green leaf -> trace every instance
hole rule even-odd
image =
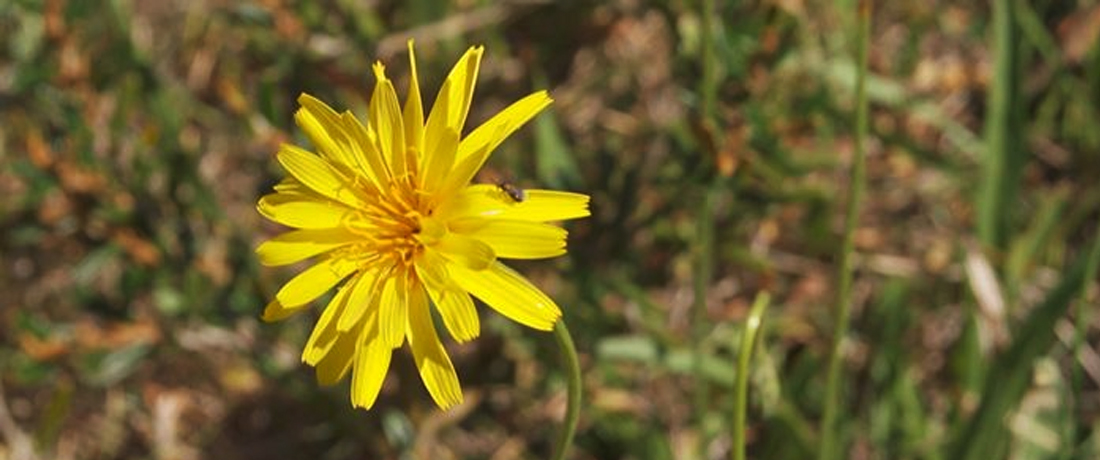
[[[645,363],[655,363],[658,358],[658,350],[656,345],[650,337],[635,335],[617,336],[604,338],[597,344],[596,351],[599,361],[629,361]]]
[[[80,366],[85,380],[92,385],[102,387],[110,387],[132,374],[145,356],[149,353],[150,347],[144,343],[102,353],[89,354]]]
[[[543,114],[535,119],[536,166],[539,181],[546,186],[557,189],[577,189],[581,183],[580,173],[573,155],[567,144],[552,112]]]

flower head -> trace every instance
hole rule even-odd
[[[463,400],[456,372],[436,332],[430,308],[433,304],[445,328],[456,342],[464,342],[479,336],[479,319],[471,295],[512,320],[539,330],[551,330],[561,314],[559,306],[526,279],[500,262],[498,258],[535,259],[564,255],[566,231],[550,222],[589,216],[587,195],[545,190],[520,190],[500,185],[469,183],[493,150],[511,134],[552,102],[546,91],[535,92],[504,109],[463,138],[461,134],[472,98],[483,47],[470,48],[449,73],[425,121],[418,84],[412,42],[408,46],[411,68],[409,92],[403,108],[381,62],[373,66],[376,82],[365,123],[348,111],[340,113],[305,93],[294,118],[316,149],[316,154],[293,145],[283,145],[276,157],[289,176],[258,202],[258,211],[272,221],[294,228],[261,244],[256,250],[263,265],[288,265],[312,258],[314,263],[285,284],[262,314],[266,321],[280,320],[300,311],[317,298],[336,287],[303,350],[302,361],[315,367],[319,382],[332,385],[351,373],[351,404],[369,409],[377,398],[394,350],[408,343],[424,384],[439,407],[448,408]]]

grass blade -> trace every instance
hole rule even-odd
[[[1086,282],[1088,273],[1094,273],[1100,258],[1100,233],[1090,247],[1087,257],[1080,257],[1059,283],[1031,313],[1023,323],[1010,347],[995,360],[985,381],[978,409],[963,428],[948,452],[947,458],[970,460],[996,458],[1004,452],[1006,437],[1004,422],[1005,416],[1016,407],[1026,390],[1030,380],[1034,363],[1053,346],[1055,338],[1055,325],[1058,319],[1065,315]]]
[[[732,460],[745,460],[745,427],[747,407],[748,377],[751,358],[756,348],[757,337],[762,325],[763,314],[770,301],[770,295],[766,292],[761,292],[756,298],[749,315],[746,319],[740,342],[734,397],[734,419],[732,429]]]
[[[977,227],[979,238],[987,247],[1002,249],[1008,240],[1008,211],[1018,195],[1019,178],[1022,172],[1023,160],[1021,126],[1019,114],[1019,82],[1017,42],[1015,30],[1015,1],[998,1],[993,3],[994,54],[994,71],[985,129],[986,147],[982,164],[982,177],[977,203]]]

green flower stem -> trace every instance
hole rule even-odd
[[[871,10],[871,0],[859,0],[858,5],[857,51],[858,57],[856,91],[856,110],[854,152],[849,181],[849,201],[846,214],[845,229],[840,256],[840,265],[835,322],[827,373],[827,380],[821,434],[821,441],[818,460],[829,460],[837,458],[839,443],[836,423],[839,406],[843,347],[849,324],[853,272],[852,257],[854,250],[854,236],[865,186],[865,158],[864,141],[868,133],[867,112],[866,81]]]
[[[734,395],[734,417],[732,429],[732,460],[745,460],[745,430],[747,407],[747,398],[749,365],[756,346],[758,334],[763,325],[762,316],[770,301],[770,295],[766,292],[760,292],[757,296],[746,320],[740,343]]]
[[[553,460],[563,460],[571,446],[579,419],[582,395],[581,371],[577,354],[573,341],[564,320],[559,320],[554,329],[554,335],[561,352],[568,375],[567,389],[568,393],[567,410],[565,416],[564,424],[555,448]]]

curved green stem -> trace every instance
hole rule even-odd
[[[745,429],[747,406],[747,397],[749,366],[755,349],[758,335],[763,323],[762,316],[770,301],[770,295],[765,291],[758,294],[746,320],[744,330],[741,336],[735,385],[734,402],[734,417],[732,429],[732,460],[745,460]]]
[[[562,430],[555,447],[553,460],[563,460],[571,445],[579,419],[582,393],[581,371],[577,354],[573,341],[564,320],[559,320],[554,329],[554,335],[561,352],[568,375],[567,389],[568,393],[567,409]]]

